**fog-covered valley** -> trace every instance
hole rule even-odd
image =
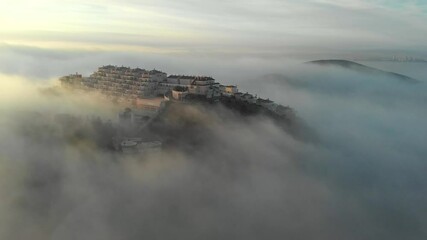
[[[0,187],[0,238],[9,239],[245,239],[275,239],[280,238],[303,239],[420,239],[426,236],[426,184],[426,111],[427,89],[424,78],[418,84],[408,84],[388,77],[355,72],[332,66],[314,66],[292,61],[248,59],[216,61],[178,62],[173,58],[146,59],[132,55],[108,55],[107,62],[102,62],[106,55],[84,55],[92,65],[87,65],[77,57],[58,59],[47,54],[43,72],[38,61],[29,60],[2,71],[0,79],[1,89]],[[260,116],[252,116],[244,119],[228,109],[190,106],[171,113],[167,122],[172,130],[162,132],[180,140],[181,144],[142,158],[102,150],[90,141],[76,142],[64,137],[64,128],[45,120],[56,114],[69,114],[85,119],[100,117],[104,121],[116,121],[117,109],[93,97],[47,94],[39,89],[53,86],[57,76],[79,71],[90,72],[103,63],[158,68],[174,73],[204,73],[227,83],[238,84],[240,89],[291,107],[312,131],[312,139],[295,138],[270,119]],[[97,133],[89,123],[83,129],[87,136]],[[193,134],[178,129],[189,123]],[[10,57],[23,60],[22,54],[11,53]],[[21,130],[31,125],[30,131]],[[35,59],[33,54],[26,59]],[[37,137],[28,137],[29,132]]]

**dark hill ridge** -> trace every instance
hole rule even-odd
[[[322,66],[336,66],[352,70],[369,74],[372,74],[386,76],[403,81],[407,83],[419,83],[420,81],[405,75],[400,74],[392,72],[389,72],[378,69],[347,60],[318,60],[314,61],[306,62],[309,64],[314,64]]]

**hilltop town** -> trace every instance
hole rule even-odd
[[[145,151],[146,149],[157,148],[161,147],[161,141],[145,141],[139,134],[153,122],[166,109],[171,106],[198,104],[221,104],[225,107],[246,115],[264,113],[276,119],[282,120],[288,123],[295,117],[291,108],[276,103],[269,99],[263,99],[246,92],[242,92],[234,85],[223,85],[217,82],[212,77],[206,76],[168,75],[164,72],[157,70],[147,70],[139,68],[122,67],[107,65],[99,68],[89,76],[85,77],[77,73],[59,78],[62,87],[73,91],[92,92],[100,93],[102,97],[116,104],[123,106],[124,111],[118,114],[118,120],[122,130],[115,138],[115,144],[118,150],[125,152]]]
[[[77,73],[59,78],[63,87],[83,90],[100,92],[108,98],[119,103],[127,103],[133,106],[151,108],[161,107],[158,100],[159,97],[167,101],[174,101],[187,102],[195,98],[204,98],[211,101],[217,101],[222,97],[233,97],[237,100],[262,106],[272,111],[276,111],[280,113],[281,106],[268,99],[263,99],[248,93],[243,93],[238,90],[237,86],[231,85],[223,85],[217,82],[211,77],[203,76],[167,75],[166,73],[156,70],[147,70],[139,68],[120,67],[110,65],[101,67],[87,78]]]

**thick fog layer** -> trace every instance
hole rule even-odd
[[[307,65],[284,74],[274,74],[249,82],[242,82],[243,86],[262,95],[293,106],[301,117],[307,121],[310,126],[314,126],[321,139],[321,146],[334,153],[325,159],[314,161],[320,157],[310,156],[311,163],[307,166],[313,174],[336,186],[343,191],[341,197],[347,198],[346,209],[352,209],[350,204],[356,204],[363,209],[369,211],[367,221],[352,225],[364,233],[377,231],[394,234],[386,239],[411,238],[415,239],[425,236],[426,216],[422,213],[426,210],[425,203],[427,196],[426,190],[427,178],[424,172],[427,165],[425,160],[427,128],[424,120],[427,116],[425,105],[427,98],[425,82],[418,84],[408,84],[397,79],[373,75],[366,75],[333,67],[320,67]],[[355,220],[354,213],[349,213],[349,218]],[[379,234],[376,238],[384,239],[385,235]]]
[[[125,156],[101,150],[90,141],[78,142],[63,133],[72,130],[76,126],[59,125],[51,120],[54,114],[65,113],[76,115],[82,119],[92,116],[99,116],[105,121],[113,119],[116,110],[102,104],[94,97],[79,98],[51,90],[39,91],[41,79],[36,81],[3,75],[0,88],[6,93],[1,96],[0,139],[0,239],[248,239],[421,239],[426,237],[427,218],[423,213],[427,211],[426,143],[427,129],[425,125],[427,89],[425,84],[407,84],[395,79],[365,75],[335,68],[320,68],[306,65],[278,70],[269,75],[253,75],[246,80],[235,75],[234,82],[239,83],[239,88],[293,107],[297,113],[316,133],[312,141],[297,140],[265,117],[251,117],[243,121],[227,109],[220,113],[194,106],[180,113],[183,117],[204,123],[203,134],[210,134],[207,139],[197,135],[189,144],[144,158]],[[97,130],[89,126],[85,132],[89,136],[96,135]],[[204,142],[198,143],[199,136]]]

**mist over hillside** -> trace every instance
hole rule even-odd
[[[345,60],[318,60],[314,61],[306,62],[309,64],[313,64],[321,66],[325,66],[340,67],[362,73],[374,75],[387,77],[391,79],[395,79],[409,83],[418,83],[419,81],[415,79],[398,73],[392,72],[388,72],[354,62]]]
[[[263,116],[250,116],[243,121],[239,114],[221,107],[215,109],[199,106],[190,106],[174,109],[164,119],[170,128],[153,127],[148,134],[169,135],[176,142],[160,154],[153,154],[143,158],[119,155],[105,150],[95,143],[99,132],[105,133],[108,128],[108,119],[114,121],[117,110],[92,97],[81,98],[70,95],[47,94],[38,89],[49,84],[3,74],[0,79],[1,89],[11,89],[8,94],[1,94],[0,136],[0,195],[5,196],[0,203],[0,238],[11,239],[206,239],[270,239],[285,238],[308,239],[419,239],[426,236],[426,178],[425,146],[427,131],[425,126],[427,91],[424,82],[413,85],[391,80],[386,76],[374,76],[338,68],[326,68],[302,64],[297,67],[284,66],[285,71],[266,76],[259,75],[236,81],[240,88],[289,106],[296,110],[296,114],[316,133],[316,141],[295,138],[274,121]],[[80,119],[81,125],[63,125],[55,121],[55,114],[70,114]],[[101,117],[104,128],[98,129],[91,123],[97,116]],[[191,135],[181,129],[191,129]]]
[[[321,146],[334,153],[321,161],[313,161],[307,167],[312,173],[339,187],[348,201],[371,211],[365,225],[360,222],[356,226],[375,226],[369,232],[381,229],[388,233],[402,234],[401,237],[415,239],[426,234],[420,227],[426,225],[426,218],[418,212],[426,209],[422,202],[426,199],[425,187],[427,180],[420,169],[425,169],[425,144],[427,129],[423,121],[427,114],[425,107],[427,85],[423,82],[414,85],[396,81],[385,76],[375,76],[338,67],[326,67],[311,65],[307,65],[281,74],[272,74],[242,83],[243,87],[264,96],[269,96],[279,102],[288,104],[297,110],[298,115],[307,121],[310,126],[314,126],[322,141]],[[384,237],[380,239],[398,239],[397,235]],[[316,156],[309,159],[318,159]],[[382,224],[373,223],[378,221]]]

